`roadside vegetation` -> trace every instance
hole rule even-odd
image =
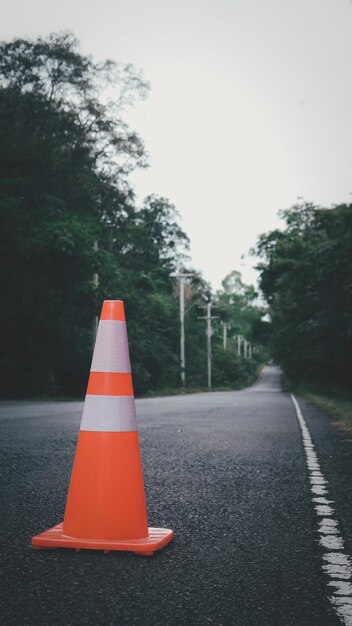
[[[345,425],[352,427],[352,380],[351,376],[352,344],[352,205],[337,205],[330,208],[322,208],[304,202],[281,212],[286,228],[263,234],[259,239],[255,253],[262,259],[259,265],[261,289],[269,305],[270,325],[270,351],[276,361],[282,366],[290,386],[309,400],[337,418]]]
[[[125,303],[133,375],[136,395],[180,389],[179,271],[192,273],[186,284],[186,386],[198,389],[206,387],[207,369],[205,322],[197,318],[204,315],[204,305],[212,299],[219,305],[213,325],[213,385],[225,388],[244,387],[255,378],[258,366],[266,357],[267,326],[264,309],[257,305],[256,290],[242,283],[240,274],[234,272],[224,280],[223,289],[214,295],[201,275],[192,269],[187,254],[189,241],[179,224],[177,210],[169,199],[151,195],[138,207],[128,176],[134,168],[147,167],[147,156],[142,140],[125,122],[124,113],[136,100],[147,96],[149,85],[140,72],[132,66],[107,61],[102,64],[80,54],[77,40],[70,32],[32,41],[21,39],[0,43],[0,233],[1,288],[0,327],[0,392],[3,397],[83,395],[87,379],[98,317],[103,299],[123,299]],[[238,355],[237,335],[252,343],[247,355]],[[228,333],[226,347],[222,336],[225,322]]]
[[[334,423],[336,426],[348,431],[352,431],[352,395],[337,393],[327,393],[321,390],[315,388],[311,389],[303,386],[295,388],[294,392],[304,397],[309,402],[321,409],[335,419]]]

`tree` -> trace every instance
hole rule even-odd
[[[112,256],[107,248],[97,255],[93,250],[94,241],[100,240],[105,243],[107,230],[113,231],[112,238],[123,244],[123,233],[130,219],[134,219],[133,193],[128,185],[127,176],[130,168],[146,164],[142,141],[122,121],[122,108],[137,94],[144,95],[148,86],[131,66],[116,65],[111,62],[97,64],[77,52],[78,43],[72,34],[54,35],[45,40],[39,39],[35,42],[17,39],[10,43],[0,43],[0,233],[0,247],[2,292],[6,297],[0,312],[0,339],[3,347],[0,368],[3,394],[20,390],[24,393],[42,392],[58,385],[69,393],[83,387],[91,355],[93,315],[98,306],[98,294],[91,278],[98,269],[105,276],[114,274]],[[114,105],[98,97],[106,85],[116,86],[119,96]]]
[[[307,382],[345,388],[350,388],[349,369],[352,355],[351,347],[352,282],[350,269],[352,258],[352,206],[339,205],[329,209],[316,207],[307,202],[281,212],[287,226],[283,231],[277,230],[261,236],[256,250],[263,260],[259,266],[261,273],[261,287],[270,307],[273,330],[273,345],[276,358],[281,362],[288,376],[296,382]]]
[[[178,214],[174,206],[166,199],[154,195],[146,198],[143,205],[128,222],[122,249],[117,249],[118,242],[113,240],[111,249],[116,260],[116,271],[111,283],[112,293],[120,293],[122,298],[126,300],[131,357],[136,393],[144,393],[160,388],[178,386],[180,373],[179,348],[178,302],[174,292],[174,275],[184,260],[188,243],[188,238],[177,223]]]
[[[234,334],[239,334],[247,338],[247,340],[254,341],[253,330],[254,324],[258,322],[265,313],[257,304],[258,295],[253,285],[245,285],[242,280],[241,273],[235,270],[226,276],[222,282],[222,289],[217,292],[217,301],[220,308],[219,310],[222,320],[231,325],[232,330]]]

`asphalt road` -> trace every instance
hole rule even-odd
[[[345,576],[347,589],[338,591],[333,602],[334,580],[323,567],[326,550],[321,544],[316,507],[313,500],[301,430],[290,395],[281,391],[279,369],[268,366],[255,386],[242,391],[206,393],[136,401],[150,526],[173,528],[176,537],[165,549],[150,558],[117,552],[104,556],[103,552],[63,550],[34,551],[29,543],[32,536],[62,521],[83,403],[0,402],[2,498],[2,604],[0,618],[2,624],[147,626],[200,625],[291,626],[351,624],[347,615],[338,612],[339,597],[346,608],[350,603],[348,570]],[[352,554],[351,497],[352,450],[351,437],[334,428],[331,418],[297,398],[311,436],[334,508],[333,524],[337,521],[343,544],[335,553],[346,559]]]

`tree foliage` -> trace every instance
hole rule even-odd
[[[261,236],[258,243],[257,252],[263,259],[259,267],[261,274],[261,287],[270,307],[273,331],[273,348],[275,356],[282,364],[289,377],[298,382],[305,381],[343,388],[350,388],[350,367],[352,351],[352,205],[339,205],[330,209],[320,208],[308,203],[303,203],[281,212],[287,226],[283,231],[277,230]]]
[[[38,392],[57,385],[70,392],[81,386],[85,380],[91,352],[94,315],[97,311],[101,291],[116,288],[117,266],[122,254],[116,255],[114,249],[123,250],[126,233],[137,220],[132,193],[127,181],[127,175],[131,168],[145,164],[143,143],[122,121],[122,107],[138,92],[144,95],[147,85],[131,66],[121,67],[110,62],[100,65],[77,53],[78,43],[70,33],[33,41],[18,40],[0,45],[0,172],[0,254],[2,262],[2,290],[6,297],[1,309],[2,379],[6,391]],[[98,98],[105,85],[120,95],[113,104]],[[93,274],[101,271],[102,279],[101,290],[94,288]],[[100,252],[94,253],[94,242],[99,242]]]
[[[3,299],[0,311],[0,377],[2,394],[83,393],[90,363],[96,320],[103,299],[121,299],[125,300],[135,387],[137,394],[180,384],[178,302],[176,273],[185,267],[188,238],[179,226],[177,211],[167,199],[151,195],[137,208],[128,176],[132,169],[147,165],[143,142],[124,122],[124,110],[139,97],[145,97],[149,85],[134,67],[110,62],[98,63],[79,53],[77,40],[70,32],[32,41],[21,39],[0,43],[0,254]],[[203,325],[197,319],[197,307],[209,294],[209,287],[196,273],[191,282],[187,320],[189,383],[204,385],[206,378],[206,345]]]
[[[257,304],[258,294],[252,285],[245,285],[242,281],[241,273],[237,271],[233,271],[225,277],[222,283],[222,288],[217,295],[217,301],[219,308],[221,319],[229,325],[235,335],[242,335],[248,340],[255,341],[254,330],[255,325],[260,321],[265,313]]]

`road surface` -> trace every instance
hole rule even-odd
[[[351,611],[352,500],[351,493],[352,451],[351,436],[336,429],[329,418],[299,398],[296,407],[290,395],[282,391],[280,370],[268,366],[253,387],[240,391],[207,393],[137,400],[137,411],[150,525],[174,529],[174,541],[150,559],[132,554],[65,550],[34,551],[29,543],[32,536],[62,521],[83,402],[0,402],[2,497],[2,602],[0,622],[4,624],[56,625],[159,626],[179,625],[290,626],[352,624]]]

